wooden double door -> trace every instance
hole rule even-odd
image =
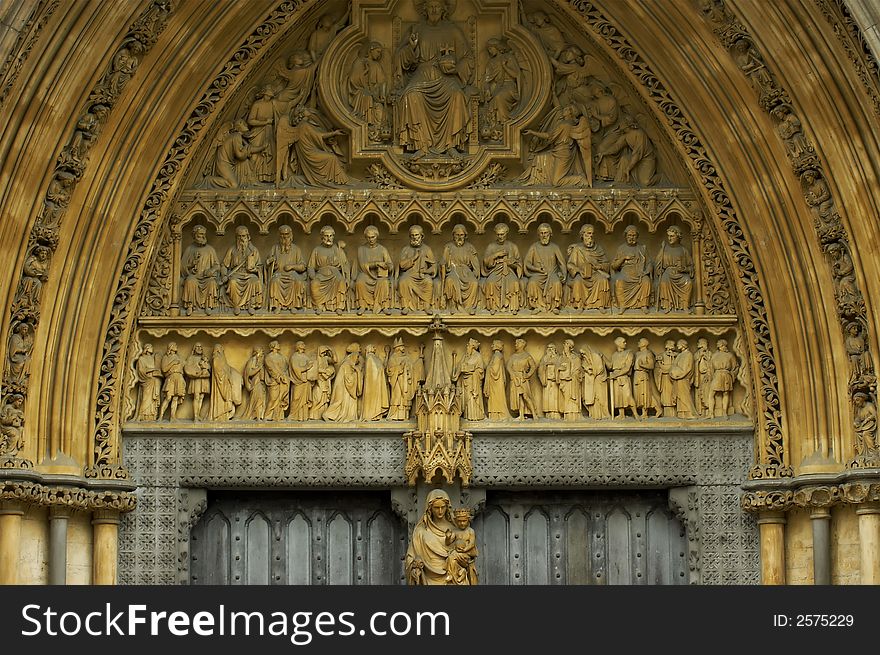
[[[403,584],[403,562],[408,536],[404,522],[392,511],[390,492],[326,492],[209,493],[209,508],[190,534],[190,583],[195,584],[368,584]],[[590,491],[488,492],[486,507],[474,520],[479,546],[478,570],[483,584],[687,584],[687,534],[668,509],[666,491],[594,492]]]

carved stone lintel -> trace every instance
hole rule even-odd
[[[701,550],[700,546],[701,540],[699,527],[701,523],[699,508],[699,499],[697,487],[679,487],[670,489],[668,501],[670,508],[686,529],[688,541],[688,554],[689,584],[700,584],[701,578]]]
[[[178,511],[178,525],[177,542],[178,546],[177,571],[178,584],[184,585],[189,583],[190,539],[192,528],[196,525],[207,509],[207,491],[203,489],[193,489],[181,488],[179,492]]]

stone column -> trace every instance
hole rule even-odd
[[[93,533],[93,585],[116,585],[117,564],[118,528],[120,519],[118,510],[95,510],[92,517]]]
[[[21,523],[24,512],[23,504],[13,501],[0,501],[0,585],[13,585],[18,583],[18,566],[20,553],[21,531]]]
[[[873,502],[860,505],[856,511],[859,527],[861,584],[880,585],[880,503]]]
[[[762,585],[780,585],[785,584],[785,565],[784,550],[785,526],[786,520],[785,513],[781,511],[765,511],[759,513],[757,521],[760,535],[761,569]]]
[[[67,562],[68,520],[72,513],[69,508],[61,506],[52,506],[49,511],[49,537],[48,560],[48,582],[52,585],[64,585],[67,581]]]
[[[831,554],[830,531],[831,518],[830,509],[826,507],[816,507],[811,510],[810,515],[812,529],[813,547],[813,561],[814,585],[831,585]]]

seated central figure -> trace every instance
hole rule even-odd
[[[467,99],[464,89],[471,79],[473,68],[473,57],[466,37],[462,29],[447,19],[449,11],[445,0],[427,0],[423,3],[416,0],[416,5],[425,20],[410,27],[407,35],[395,54],[394,68],[396,86],[399,90],[399,99],[395,106],[395,126],[399,142],[405,151],[414,152],[417,158],[429,153],[459,157],[468,140],[469,116]]]

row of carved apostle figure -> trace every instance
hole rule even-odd
[[[581,241],[568,247],[566,253],[552,241],[552,227],[545,222],[537,227],[538,240],[521,256],[518,246],[508,240],[509,226],[499,222],[494,229],[495,239],[480,256],[461,223],[452,228],[452,240],[444,246],[439,258],[424,241],[424,229],[416,224],[409,229],[409,244],[401,248],[396,264],[387,248],[379,243],[379,230],[371,225],[364,230],[365,242],[349,255],[335,239],[335,230],[328,225],[320,229],[321,242],[306,259],[294,241],[291,227],[285,225],[278,228],[279,241],[264,260],[251,241],[247,226],[236,227],[236,241],[221,261],[213,247],[208,244],[205,226],[193,227],[193,243],[183,253],[181,265],[181,305],[186,316],[198,311],[209,313],[230,308],[234,314],[302,310],[371,313],[449,310],[463,312],[570,311],[655,308],[662,312],[691,310],[694,281],[693,259],[688,248],[681,244],[681,228],[670,226],[656,256],[650,258],[646,245],[638,242],[638,229],[631,225],[624,230],[625,240],[610,258],[595,239],[595,227],[587,223],[580,231]]]
[[[454,355],[450,382],[456,383],[463,418],[472,421],[513,419],[537,418],[579,420],[586,414],[591,419],[625,418],[628,413],[637,418],[674,417],[685,419],[725,417],[735,412],[731,400],[738,369],[737,358],[729,352],[726,340],[718,339],[716,352],[710,352],[707,339],[698,339],[696,352],[690,350],[687,340],[668,340],[662,353],[651,352],[647,338],[638,340],[638,350],[627,349],[625,337],[617,337],[612,356],[587,348],[576,349],[573,339],[563,341],[561,352],[550,342],[538,362],[526,349],[526,339],[515,339],[513,354],[504,359],[504,341],[493,339],[488,361],[484,359],[478,339],[469,339],[461,356]],[[139,387],[136,415],[138,421],[175,420],[187,395],[192,396],[194,420],[318,420],[340,422],[410,419],[416,391],[425,379],[424,351],[410,355],[400,337],[380,356],[375,345],[349,344],[340,358],[330,346],[320,345],[313,354],[307,353],[305,341],[297,341],[290,357],[285,356],[277,339],[270,342],[267,350],[254,348],[241,373],[229,364],[222,345],[215,345],[210,356],[198,342],[187,359],[181,356],[174,341],[160,358],[147,343],[134,364]],[[540,403],[536,402],[532,388],[536,381],[540,389]]]

